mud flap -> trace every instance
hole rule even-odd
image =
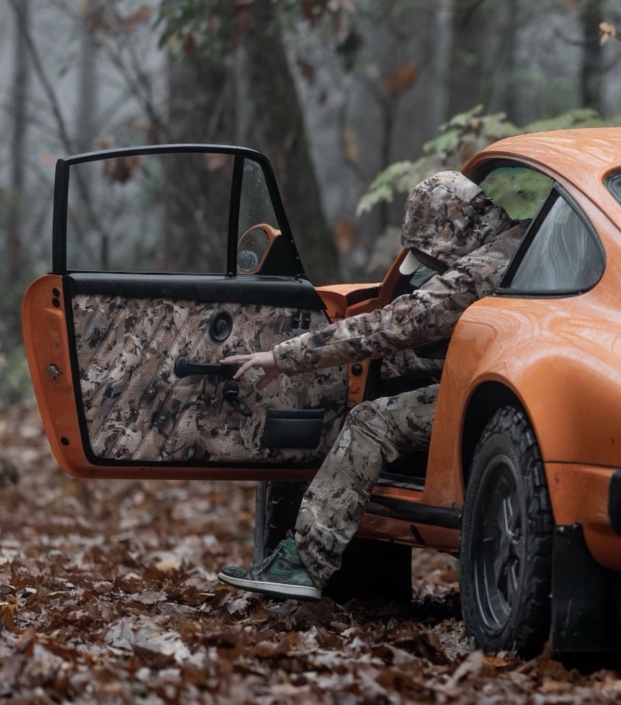
[[[553,545],[552,602],[552,638],[555,652],[562,656],[572,656],[621,653],[621,634],[619,630],[619,582],[617,576],[597,563],[591,555],[585,542],[582,527],[579,523],[569,526],[559,526],[554,530]]]

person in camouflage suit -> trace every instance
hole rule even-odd
[[[434,271],[427,282],[411,293],[398,297],[386,307],[339,321],[317,332],[312,331],[279,344],[272,351],[229,357],[221,362],[242,364],[236,377],[252,367],[262,367],[265,373],[260,383],[264,386],[281,373],[289,375],[367,359],[374,359],[448,338],[465,308],[498,288],[509,262],[524,234],[524,225],[511,220],[502,208],[494,205],[477,186],[460,173],[446,171],[430,177],[414,188],[407,200],[401,242],[409,251],[401,267],[401,273],[410,276],[422,265]],[[342,554],[359,525],[382,467],[407,452],[428,448],[439,384],[390,397],[363,402],[351,411],[339,436],[303,498],[295,528],[295,538],[288,537],[263,561],[247,569],[228,566],[217,576],[226,584],[272,595],[318,600],[330,577],[340,567]]]

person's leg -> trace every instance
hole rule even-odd
[[[296,524],[296,545],[303,563],[318,588],[322,591],[330,577],[340,566],[343,552],[355,533],[364,513],[383,464],[395,461],[402,453],[428,448],[438,388],[437,384],[419,390],[363,403],[354,408],[348,417],[337,440],[304,496]]]

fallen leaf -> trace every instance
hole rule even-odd
[[[302,76],[309,84],[313,84],[315,79],[315,69],[313,65],[308,61],[302,58],[298,58],[296,62]]]
[[[5,597],[7,598],[5,602],[0,603],[0,628],[6,629],[15,633],[19,633],[19,629],[15,626],[14,617],[20,608],[14,595],[10,594]]]
[[[358,155],[358,145],[356,135],[352,128],[348,127],[344,130],[343,139],[343,148],[344,156],[347,161],[354,161]]]
[[[224,154],[207,153],[205,156],[208,171],[212,173],[217,172],[223,170],[227,166],[229,159],[228,155]]]
[[[413,62],[409,62],[395,69],[386,79],[384,83],[384,87],[385,91],[388,96],[393,96],[403,91],[411,85],[414,81],[417,73],[416,64]]]
[[[600,36],[600,45],[604,45],[612,38],[616,38],[617,32],[615,25],[606,22],[602,22],[599,24]]]

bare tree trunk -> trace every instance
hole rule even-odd
[[[97,9],[98,0],[86,0],[83,11],[84,23],[80,50],[78,108],[76,118],[76,129],[77,147],[80,152],[92,151],[95,147],[94,143],[97,133],[97,46],[91,31],[91,17]]]
[[[453,115],[467,110],[485,101],[486,93],[487,68],[486,63],[490,31],[490,16],[494,9],[489,0],[454,0],[453,29],[453,48],[450,73],[449,114]]]
[[[210,173],[204,156],[187,154],[173,159],[163,158],[166,181],[163,192],[166,214],[165,240],[164,245],[165,260],[164,264],[166,271],[224,273],[228,219],[228,209],[223,206],[229,201],[231,174],[224,170]],[[188,142],[229,144],[234,141],[236,129],[235,106],[235,94],[231,70],[223,64],[207,58],[193,56],[171,62],[169,69],[169,93],[170,97],[169,132],[170,141],[176,143]]]
[[[601,94],[602,78],[602,52],[599,35],[599,25],[603,18],[605,0],[582,0],[580,8],[580,17],[583,31],[584,45],[580,84],[582,103],[583,107],[589,107],[601,112],[602,108]]]
[[[277,18],[271,0],[258,0],[250,6],[254,21],[245,42],[248,59],[248,84],[250,96],[254,105],[254,115],[272,161],[287,213],[306,272],[313,283],[322,284],[338,281],[339,269],[337,252],[324,217],[319,190],[310,154],[302,111],[293,78],[290,72]]]
[[[11,149],[11,185],[8,218],[8,227],[6,267],[6,274],[9,282],[15,282],[19,278],[20,270],[22,235],[22,221],[24,197],[27,130],[27,107],[29,76],[28,52],[25,41],[30,21],[30,0],[22,0],[19,4],[12,5],[18,30],[14,36],[15,45],[12,96],[13,119]]]
[[[489,98],[487,107],[490,112],[501,111],[505,112],[510,120],[515,121],[517,109],[516,98],[516,67],[517,35],[520,19],[520,0],[504,0],[498,6],[498,30],[490,34],[498,38],[493,52],[494,56],[490,74]]]
[[[429,113],[432,129],[432,134],[436,133],[439,125],[446,121],[448,117],[450,69],[451,56],[453,47],[453,6],[454,0],[438,0],[435,23],[436,42],[435,42],[432,68],[434,89],[431,96]]]

